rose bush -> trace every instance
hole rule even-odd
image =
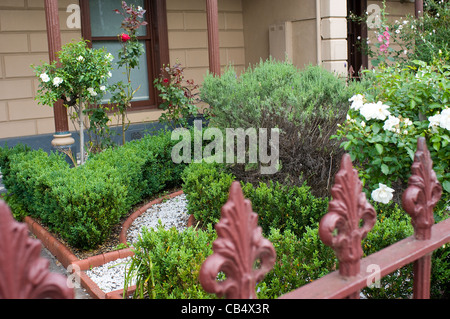
[[[159,122],[169,127],[174,128],[178,126],[186,126],[188,118],[198,114],[195,98],[198,87],[193,80],[185,80],[184,75],[184,69],[179,62],[173,65],[163,66],[160,77],[154,80],[154,84],[158,91],[162,102],[159,107],[161,109],[165,111],[159,118]]]
[[[426,137],[437,176],[444,189],[443,197],[448,197],[450,192],[450,83],[449,79],[450,71],[450,66],[441,61],[430,64],[420,61],[412,61],[413,66],[403,68],[398,65],[390,67],[381,67],[370,72],[374,80],[373,86],[367,92],[356,95],[349,100],[351,104],[347,117],[347,121],[341,125],[335,137],[345,138],[341,145],[351,156],[359,170],[361,178],[371,192],[381,184],[385,185],[380,190],[383,196],[375,192],[372,198],[382,202],[391,196],[386,197],[388,188],[393,188],[399,196],[407,184],[414,158],[418,137],[422,136]]]
[[[39,104],[53,106],[57,100],[62,99],[65,106],[72,107],[71,119],[78,121],[80,133],[84,131],[85,124],[84,119],[85,114],[89,116],[91,112],[96,112],[98,121],[90,124],[89,129],[98,129],[98,123],[108,122],[106,111],[100,102],[107,87],[107,80],[111,75],[111,64],[113,57],[103,49],[92,49],[88,47],[88,41],[82,41],[69,43],[62,47],[61,51],[57,53],[59,64],[55,61],[50,64],[44,63],[38,66],[32,66],[39,81],[39,87],[35,98]],[[84,134],[80,134],[80,146],[81,162],[84,163]],[[89,108],[90,104],[96,107]]]
[[[380,21],[375,26],[375,32],[376,38],[375,43],[371,43],[370,38],[362,38],[358,40],[358,45],[364,53],[371,58],[371,64],[375,67],[385,64],[398,62],[408,65],[413,60],[419,60],[430,63],[437,58],[450,59],[450,49],[448,40],[450,35],[450,2],[441,0],[424,0],[424,12],[420,18],[415,18],[409,14],[404,18],[390,22],[388,20],[388,14],[386,11],[386,0],[383,0],[380,14],[375,17]],[[350,13],[350,19],[357,22],[373,24],[373,19],[367,11],[364,16],[360,17]]]
[[[129,126],[130,122],[127,117],[127,111],[130,106],[136,92],[139,90],[140,86],[134,89],[132,86],[131,74],[133,69],[139,67],[140,58],[145,52],[144,45],[138,39],[137,33],[138,29],[148,24],[148,22],[144,21],[144,17],[146,10],[139,6],[129,5],[124,1],[122,1],[122,10],[113,10],[118,14],[122,15],[124,19],[121,24],[121,28],[127,33],[118,34],[118,38],[121,48],[118,53],[117,68],[125,67],[124,73],[126,76],[126,82],[120,81],[111,86],[112,97],[110,103],[114,105],[116,110],[115,114],[122,126],[122,144],[125,144],[125,133]]]

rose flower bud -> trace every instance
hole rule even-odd
[[[127,34],[124,33],[120,35],[120,38],[122,42],[126,42],[130,40],[132,38]]]

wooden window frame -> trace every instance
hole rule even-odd
[[[131,103],[131,111],[135,111],[152,109],[156,109],[161,102],[157,91],[152,82],[159,76],[162,66],[170,63],[169,54],[168,38],[167,17],[166,0],[145,0],[146,20],[148,23],[146,36],[139,36],[138,39],[145,41],[147,53],[149,92],[150,99],[142,101],[135,101]],[[89,0],[79,0],[81,12],[81,33],[83,38],[90,41],[89,45],[92,46],[92,41],[112,40],[112,37],[92,37],[91,24],[89,5]]]

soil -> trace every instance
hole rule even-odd
[[[138,209],[148,203],[166,194],[168,194],[182,190],[179,188],[175,188],[161,193],[156,196],[149,198],[134,206],[126,215],[122,217],[119,223],[112,228],[111,233],[108,239],[103,243],[96,248],[89,250],[84,250],[74,247],[64,240],[60,235],[49,230],[47,226],[42,224],[37,218],[32,218],[44,228],[54,237],[70,250],[77,258],[81,260],[94,256],[110,252],[119,249],[117,248],[120,243],[119,238],[122,228],[123,223],[127,220],[129,216],[135,212]]]

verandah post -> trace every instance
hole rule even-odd
[[[57,56],[56,53],[61,50],[62,46],[61,41],[60,24],[59,17],[58,0],[44,0],[47,32],[49,56],[50,63],[57,60]],[[52,143],[53,147],[67,147],[73,145],[75,141],[71,136],[69,130],[67,113],[67,109],[63,104],[62,100],[58,100],[53,106],[55,129],[55,134]]]
[[[218,9],[218,0],[206,0],[207,19],[208,39],[208,44],[209,62],[210,72],[216,75],[220,75],[221,71],[220,66],[220,53],[219,42]]]

